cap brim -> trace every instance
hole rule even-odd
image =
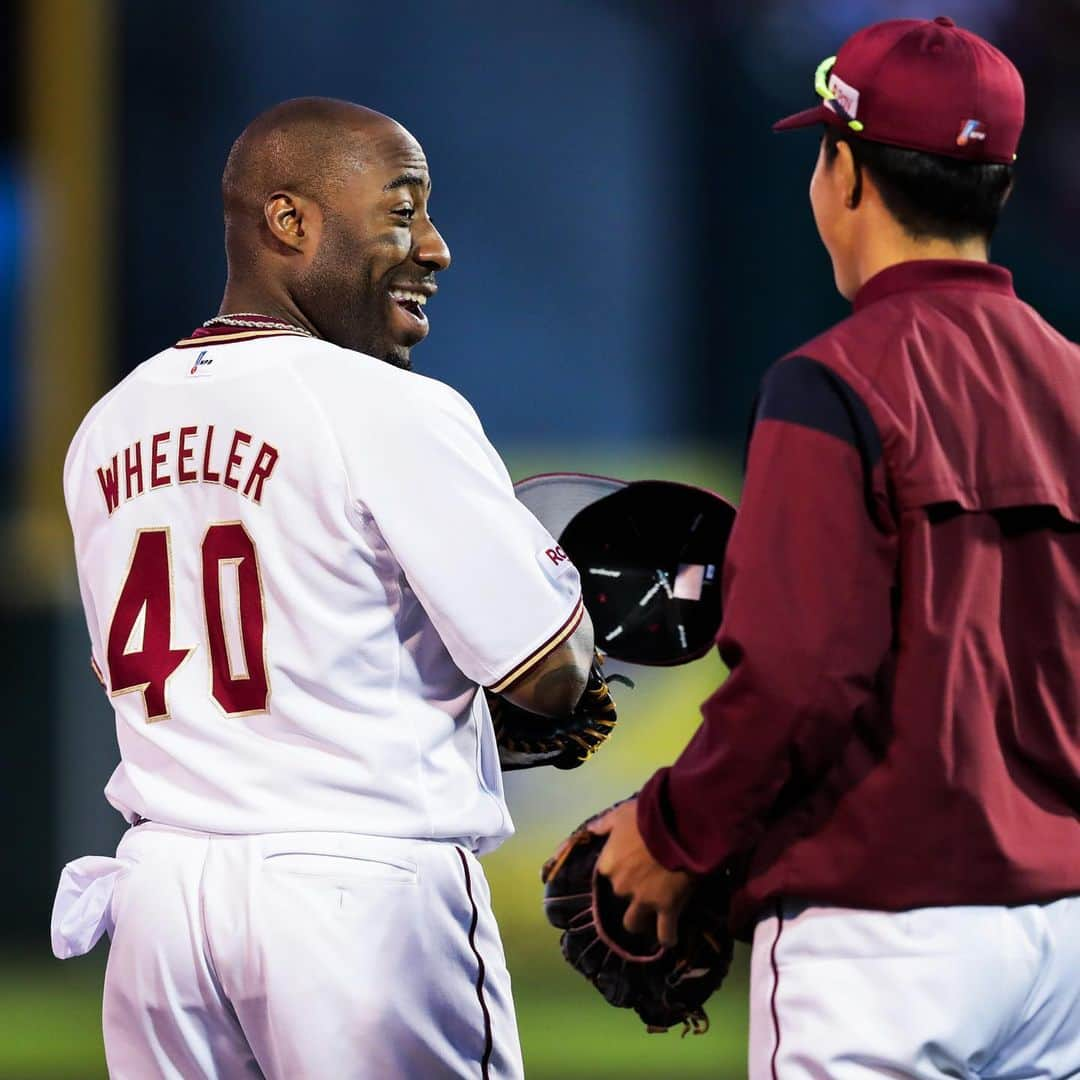
[[[601,499],[627,486],[625,481],[612,478],[580,473],[549,473],[526,478],[513,485],[516,496],[558,541],[569,523],[580,511]]]
[[[791,115],[780,120],[773,124],[772,131],[777,132],[799,129],[829,122],[835,120],[835,114],[823,104],[808,109]]]

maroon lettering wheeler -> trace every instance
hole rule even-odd
[[[125,503],[146,492],[179,484],[202,483],[222,483],[256,504],[261,504],[265,482],[273,475],[280,452],[264,440],[253,457],[243,449],[253,443],[253,435],[236,429],[228,440],[219,440],[218,446],[229,446],[226,453],[215,452],[215,425],[189,425],[180,427],[176,434],[170,431],[158,432],[117,451],[106,464],[95,468],[107,515],[111,516],[121,503],[120,478],[122,473]],[[202,445],[202,470],[193,467],[200,441]],[[149,465],[149,486],[144,481],[144,442],[146,460]]]

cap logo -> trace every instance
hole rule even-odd
[[[841,113],[848,121],[857,119],[860,96],[860,92],[848,84],[833,72],[829,77],[828,88],[833,97],[826,103],[830,105],[834,102],[840,106]]]
[[[956,139],[956,144],[962,147],[967,145],[972,141],[985,141],[987,134],[980,121],[975,119],[969,119],[964,122],[962,129]]]

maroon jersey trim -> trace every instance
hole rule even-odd
[[[209,345],[215,346],[274,336],[285,336],[308,337],[312,336],[301,331],[273,329],[261,330],[257,329],[233,330],[229,328],[206,327],[197,329],[188,338],[182,339],[173,346],[178,349],[203,348]]]
[[[504,676],[490,685],[488,689],[494,693],[502,693],[523,677],[553,651],[567,640],[576,630],[582,620],[584,609],[582,597],[579,595],[571,614],[555,633]]]

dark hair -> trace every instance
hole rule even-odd
[[[966,161],[865,140],[826,126],[824,138],[826,161],[830,166],[837,156],[837,144],[842,141],[849,143],[856,168],[855,205],[861,196],[861,169],[865,168],[871,175],[886,207],[909,235],[918,238],[941,238],[957,242],[979,236],[989,242],[1012,185],[1014,170],[1013,165]]]

